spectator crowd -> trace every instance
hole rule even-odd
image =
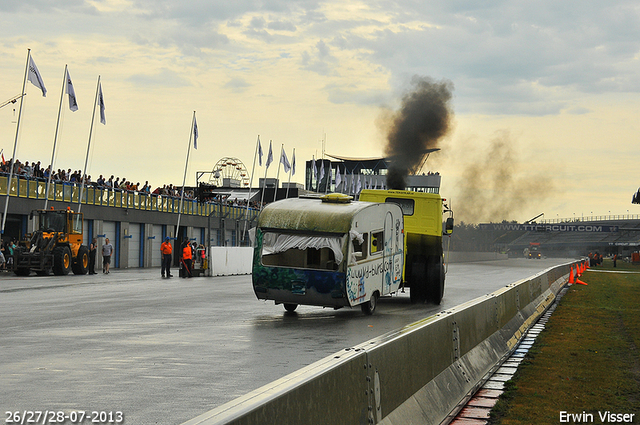
[[[52,182],[73,185],[84,183],[85,187],[93,187],[97,189],[113,190],[165,196],[168,197],[179,198],[181,194],[181,189],[171,184],[165,184],[152,190],[148,180],[142,185],[138,182],[134,183],[125,178],[116,177],[112,175],[107,178],[101,174],[94,182],[90,174],[83,177],[81,169],[76,171],[60,169],[52,171],[50,166],[44,168],[40,162],[23,162],[16,160],[13,166],[13,175],[19,178],[42,181],[48,181],[50,174]],[[205,200],[205,202],[238,207],[247,207],[247,200],[231,199],[229,195],[216,195]],[[10,160],[3,160],[0,166],[0,175],[9,176],[11,164]],[[197,199],[193,190],[185,190],[184,199]],[[250,208],[260,209],[261,202],[251,201],[249,205]]]

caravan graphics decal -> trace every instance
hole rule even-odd
[[[382,289],[382,284],[384,281],[385,289],[384,293],[387,293],[391,284],[398,282],[394,277],[399,275],[394,271],[397,271],[400,263],[399,256],[392,256],[395,258],[385,258],[384,263],[382,260],[363,264],[348,268],[347,271],[345,284],[348,297],[351,304],[358,304],[364,302],[367,298],[367,287],[366,282],[375,287]]]

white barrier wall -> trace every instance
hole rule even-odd
[[[210,276],[238,275],[245,274],[251,274],[252,270],[253,251],[253,247],[210,247],[210,257],[209,261],[210,267]]]

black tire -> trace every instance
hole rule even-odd
[[[53,271],[54,275],[60,276],[64,275],[68,275],[71,269],[72,261],[71,252],[68,246],[57,246],[53,251]]]
[[[410,299],[412,303],[424,302],[427,298],[427,292],[426,287],[428,283],[427,278],[427,264],[424,258],[414,262],[411,266],[410,283]]]
[[[283,305],[286,311],[289,312],[294,312],[298,306],[298,304],[290,303],[284,303]]]
[[[363,313],[367,315],[371,315],[374,313],[377,306],[378,296],[379,298],[379,294],[376,290],[372,295],[369,301],[365,302],[366,303],[361,304],[361,309]]]
[[[444,293],[445,272],[442,256],[434,256],[429,258],[429,266],[427,271],[428,281],[427,301],[437,305],[441,304]]]
[[[88,270],[89,260],[89,250],[87,246],[81,245],[78,250],[78,255],[74,260],[72,265],[73,273],[77,275],[82,275],[86,274]]]
[[[30,269],[27,267],[22,267],[15,269],[14,273],[18,276],[29,276],[30,274]]]

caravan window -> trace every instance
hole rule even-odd
[[[382,251],[384,247],[383,246],[384,240],[382,231],[378,231],[380,232],[372,232],[371,235],[371,247],[370,251],[372,255],[373,255]]]
[[[352,251],[353,255],[351,263],[355,263],[362,260],[367,258],[368,234],[360,234],[352,235]]]
[[[344,257],[342,250],[345,235],[334,236],[318,235],[302,235],[272,232],[265,232],[263,236],[261,261],[263,265],[307,269],[337,270]]]

